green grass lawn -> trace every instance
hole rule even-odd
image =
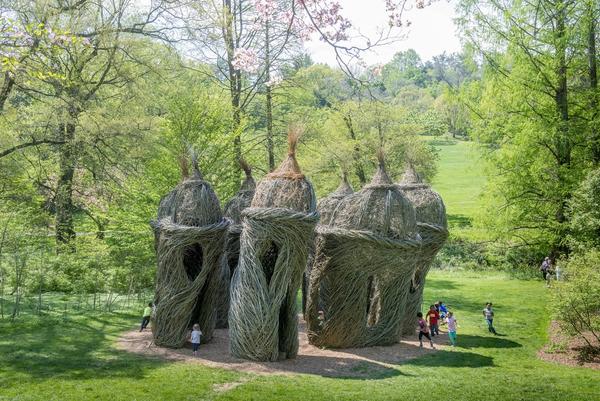
[[[546,331],[549,322],[546,287],[539,281],[510,280],[507,276],[467,272],[437,272],[431,272],[426,289],[426,301],[430,302],[437,298],[445,300],[455,312],[459,323],[459,347],[441,350],[382,371],[378,369],[367,379],[328,378],[311,375],[282,376],[278,375],[263,376],[204,367],[200,365],[181,362],[172,362],[134,355],[115,349],[113,344],[117,335],[138,325],[138,316],[119,314],[102,314],[90,312],[80,315],[35,318],[29,317],[15,323],[0,321],[0,400],[329,400],[532,400],[589,401],[600,400],[600,372],[552,364],[537,359],[536,352],[546,341]],[[480,310],[488,299],[496,304],[496,327],[503,336],[495,337],[488,334]],[[240,382],[238,386],[225,390],[219,389],[219,384]]]
[[[431,137],[424,138],[437,149],[439,154],[438,171],[432,183],[432,187],[441,195],[445,203],[450,227],[455,234],[472,237],[485,237],[483,230],[479,230],[472,227],[473,219],[480,211],[481,202],[480,197],[482,189],[486,181],[484,173],[484,162],[481,158],[481,154],[475,143],[461,140],[455,140],[449,137],[435,138]]]

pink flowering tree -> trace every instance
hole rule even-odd
[[[257,93],[264,93],[266,105],[268,169],[274,168],[273,146],[272,105],[274,92],[282,82],[281,66],[295,53],[301,52],[303,42],[316,39],[323,41],[334,49],[338,63],[343,71],[352,78],[362,82],[365,77],[355,73],[355,64],[361,63],[361,56],[365,51],[391,42],[396,39],[395,31],[409,24],[403,17],[405,10],[411,7],[424,7],[428,2],[421,0],[387,0],[381,13],[387,13],[389,23],[376,38],[368,38],[359,34],[348,18],[344,16],[343,9],[337,0],[222,0],[222,6],[203,2],[196,2],[190,6],[188,1],[181,1],[195,11],[194,17],[188,19],[188,30],[195,45],[189,54],[197,59],[217,66],[215,78],[227,88],[230,93],[234,124],[241,125],[243,115]],[[239,159],[242,154],[241,135],[234,139],[234,159]],[[233,128],[237,133],[242,130]]]

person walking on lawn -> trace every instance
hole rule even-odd
[[[426,315],[426,320],[427,318],[429,322],[430,332],[431,336],[439,335],[439,332],[438,321],[440,317],[439,313],[435,307],[435,305],[431,305],[429,310]]]
[[[492,308],[492,303],[488,302],[483,310],[483,315],[487,323],[489,332],[494,333],[492,334],[497,335],[495,328],[493,326],[494,312]]]
[[[148,324],[149,324],[153,309],[153,305],[151,301],[144,309],[143,313],[143,317],[141,325],[140,332],[147,328]]]
[[[418,336],[421,349],[423,346],[423,340],[422,342],[423,337],[425,337],[429,340],[431,348],[435,350],[434,344],[431,337],[430,336],[427,323],[423,318],[423,314],[420,312],[418,312],[417,315],[418,320],[419,332]]]
[[[457,322],[454,316],[453,312],[449,311],[446,318],[446,322],[448,330],[448,336],[452,346],[454,347],[456,344],[457,333],[456,335],[457,328]]]

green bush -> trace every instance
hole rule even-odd
[[[569,241],[572,248],[578,250],[588,249],[592,247],[600,250],[600,168],[590,172],[586,178],[574,193],[569,204],[570,230]]]
[[[564,281],[559,281],[555,287],[554,296],[555,316],[564,330],[571,335],[576,335],[584,339],[587,345],[581,349],[580,359],[585,360],[600,351],[600,250],[591,250],[586,253],[572,256],[568,261],[565,267]]]

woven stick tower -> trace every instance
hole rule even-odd
[[[370,184],[360,191],[343,198],[335,209],[329,223],[317,226],[316,254],[310,278],[310,289],[306,313],[309,342],[314,345],[341,348],[391,344],[399,341],[401,320],[421,244],[416,235],[416,221],[414,208],[390,179],[385,169],[383,156],[380,152],[378,169]]]
[[[411,202],[415,208],[418,231],[423,241],[422,254],[413,277],[407,301],[407,305],[403,319],[402,334],[414,334],[414,324],[416,313],[421,311],[421,307],[426,276],[436,256],[448,237],[447,222],[445,207],[441,196],[428,186],[409,163],[398,186],[403,193]]]
[[[240,239],[240,254],[238,266],[233,276],[231,287],[231,304],[229,317],[231,353],[235,356],[256,361],[272,361],[295,357],[298,350],[298,343],[296,295],[301,284],[303,271],[306,265],[309,247],[318,218],[315,195],[312,185],[302,174],[295,157],[296,146],[299,135],[298,130],[291,130],[288,137],[290,146],[287,159],[272,173],[268,175],[258,184],[251,206],[242,212],[242,231]]]
[[[341,200],[347,196],[353,194],[354,191],[348,180],[347,172],[346,174],[345,170],[342,174],[342,179],[337,189],[326,197],[320,200],[317,206],[317,209],[320,215],[320,219],[319,224],[325,225],[329,225],[331,219]]]
[[[326,197],[318,201],[317,210],[320,217],[319,224],[328,225],[334,212],[343,198],[355,192],[349,183],[346,171],[343,171],[341,181],[337,189]],[[309,291],[309,282],[312,266],[314,263],[315,243],[313,242],[311,247],[309,250],[309,257],[305,273],[303,278],[302,297],[302,305],[304,317],[306,321],[306,304]]]
[[[224,208],[224,215],[231,220],[232,224],[229,226],[226,243],[226,253],[222,262],[221,275],[221,279],[222,286],[218,303],[218,314],[216,328],[228,328],[228,317],[230,301],[230,282],[238,263],[240,245],[240,235],[242,228],[242,219],[241,214],[243,210],[250,206],[256,188],[256,184],[251,172],[251,167],[246,161],[242,159],[240,165],[245,173],[245,178],[237,194],[228,201]]]
[[[156,315],[153,327],[154,342],[158,345],[170,347],[180,347],[186,342],[187,330],[193,323],[199,323],[203,332],[202,341],[206,342],[211,340],[216,318],[216,301],[220,286],[220,261],[223,254],[225,237],[229,221],[223,218],[218,199],[211,187],[202,177],[194,157],[194,174],[186,179],[160,201],[157,221],[150,222],[155,232],[158,265],[156,283]]]

